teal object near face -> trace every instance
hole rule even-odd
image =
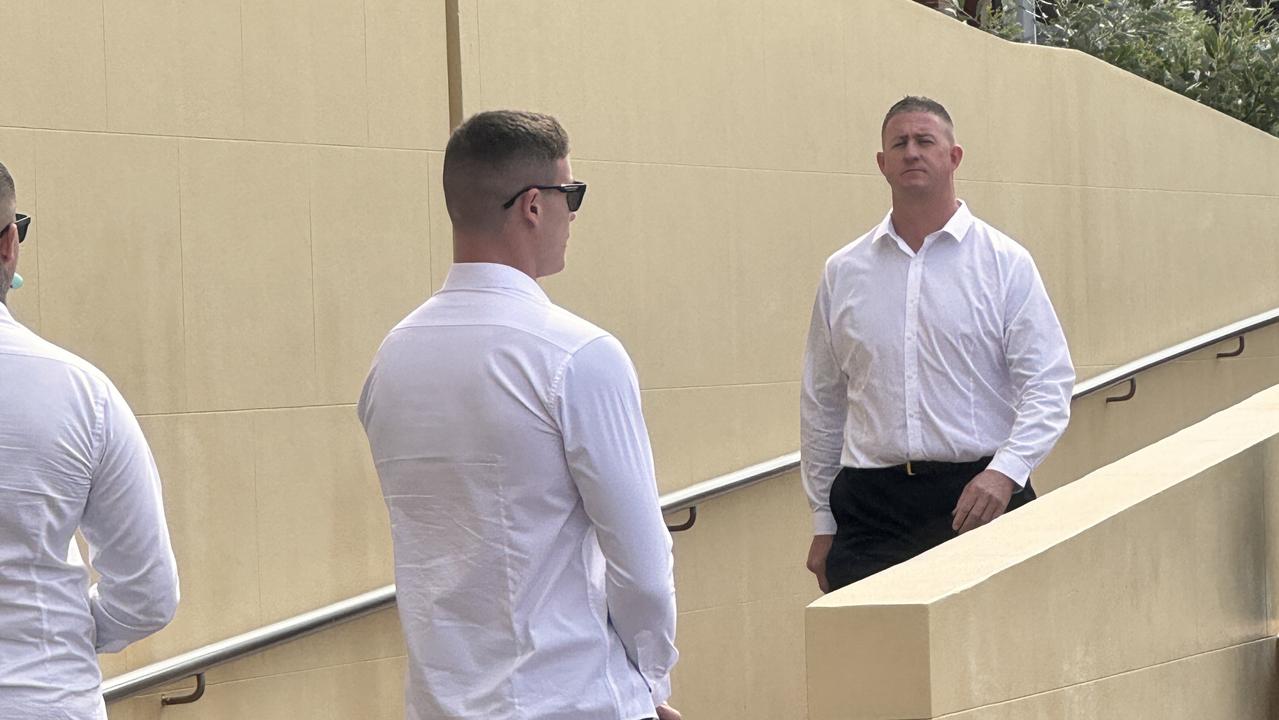
[[[21,275],[15,272],[13,278],[11,282],[11,289],[19,289],[24,285],[24,281]]]

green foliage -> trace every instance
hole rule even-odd
[[[1221,0],[1218,20],[1199,10],[1194,0],[1053,0],[1040,3],[1037,43],[1080,50],[1221,111],[1279,137],[1279,19],[1270,7],[1251,7],[1245,0]],[[984,3],[981,12],[982,27],[1007,39],[1019,40],[1022,34],[1013,7],[1018,0],[1004,0],[1002,9],[991,10],[989,2]]]

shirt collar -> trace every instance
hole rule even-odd
[[[961,198],[957,209],[945,225],[936,234],[946,234],[958,242],[962,242],[974,222],[974,218],[966,203]],[[875,229],[872,237],[875,242],[885,238],[890,238],[902,242],[894,227],[892,220],[892,213],[891,208],[882,221]]]
[[[959,205],[956,211],[940,232],[945,233],[958,242],[962,242],[968,233],[974,222],[974,217],[965,202],[961,199],[958,201]]]
[[[454,263],[450,268],[440,292],[481,289],[493,289],[510,290],[529,297],[540,302],[549,302],[549,298],[539,284],[532,278],[523,272],[513,267],[495,263]]]
[[[7,306],[3,303],[0,303],[0,324],[7,324],[16,323],[16,322]]]

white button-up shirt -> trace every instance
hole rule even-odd
[[[0,304],[0,718],[75,720],[106,717],[96,652],[115,652],[168,624],[178,603],[178,576],[165,521],[159,477],[151,454],[133,413],[107,377],[87,362],[47,342],[17,323],[4,305]],[[101,577],[92,587],[72,541],[78,526],[89,547],[91,563]]]
[[[917,254],[894,230],[890,212],[879,226],[828,258],[814,305],[805,358],[801,404],[801,472],[813,512],[815,534],[834,534],[836,527],[829,506],[830,489],[841,466],[860,468],[888,467],[916,460],[966,462],[993,455],[989,466],[1023,486],[1066,428],[1075,373],[1063,333],[1030,254],[1016,242],[978,218],[962,202],[944,228],[926,237]]]
[[[494,264],[454,264],[442,289],[390,331],[378,353],[358,404],[391,519],[400,617],[408,648],[408,718],[627,720],[650,717],[669,694],[669,673],[678,656],[673,644],[676,617],[671,541],[660,512],[651,455],[635,372],[622,346],[611,335],[551,303],[536,281],[514,268]]]

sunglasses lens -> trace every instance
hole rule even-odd
[[[586,189],[587,187],[583,186],[575,189],[567,194],[567,199],[569,210],[572,212],[577,212],[583,202]]]

